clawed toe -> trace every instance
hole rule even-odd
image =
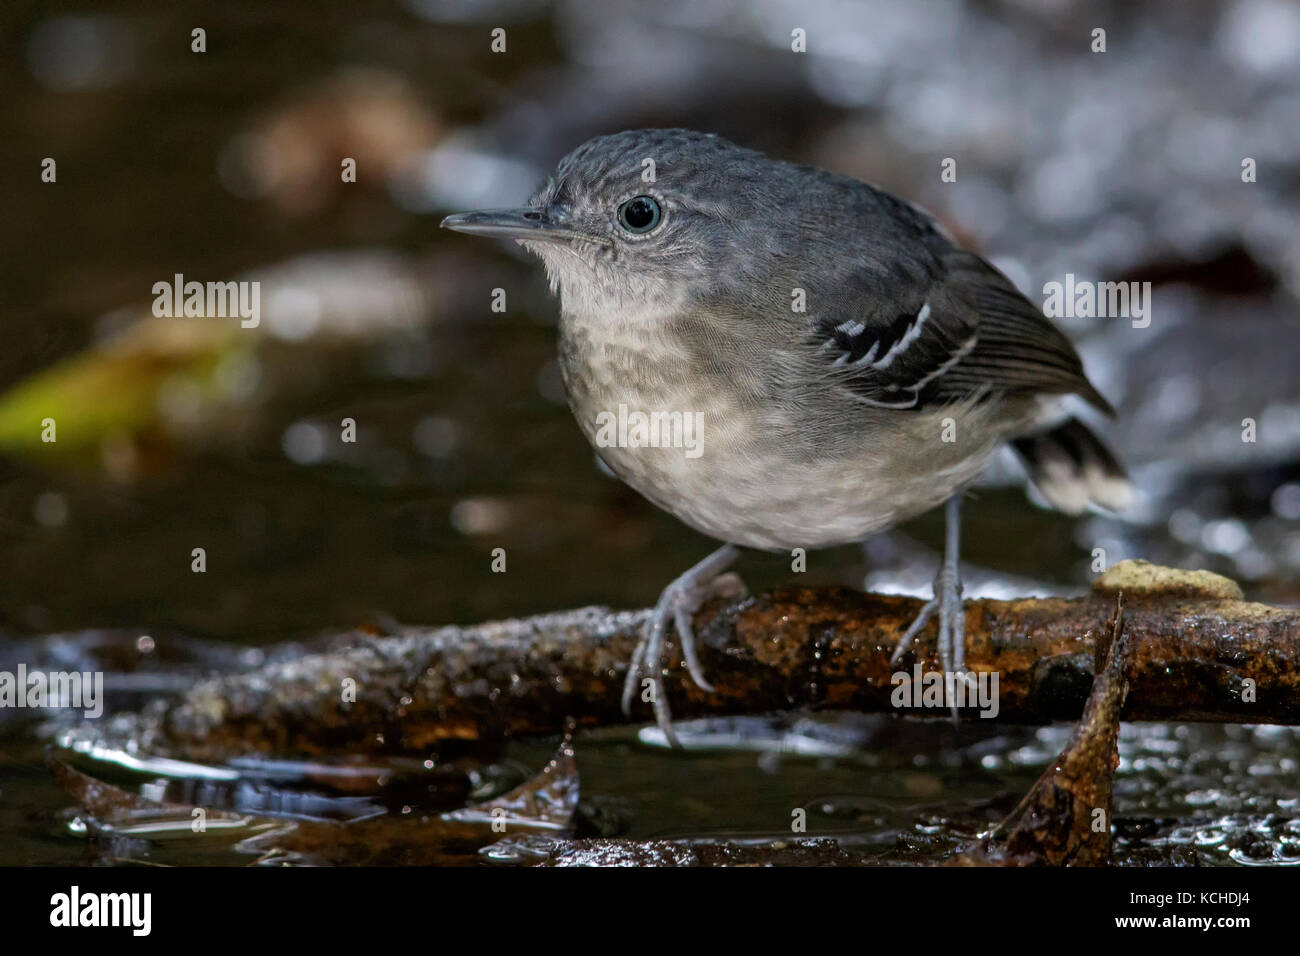
[[[961,583],[956,574],[945,568],[939,572],[934,584],[934,597],[923,605],[913,622],[899,640],[891,657],[891,666],[896,664],[911,645],[916,635],[925,628],[933,617],[938,616],[938,636],[937,647],[941,669],[947,674],[959,674],[965,671],[965,616]],[[953,704],[953,719],[957,718],[956,705]]]
[[[904,634],[898,641],[890,660],[891,665],[897,664],[903,655],[907,651],[916,635],[926,626],[939,605],[938,599],[932,599],[923,605],[917,616]]]
[[[693,624],[694,613],[713,596],[732,597],[743,592],[743,585],[735,574],[717,574],[735,559],[736,549],[728,545],[706,559],[666,587],[646,622],[644,632],[630,662],[623,689],[622,704],[624,713],[630,715],[633,700],[639,689],[652,705],[657,723],[673,747],[678,745],[671,723],[671,713],[666,698],[663,675],[663,653],[669,626],[676,627],[686,669],[697,686],[708,692],[715,690],[706,678],[698,655]]]
[[[941,666],[945,672],[964,670],[964,607],[960,582],[941,571],[935,582],[934,590],[935,596],[924,604],[907,630],[898,641],[891,657],[891,665],[897,663],[912,644],[914,639],[937,614],[939,631],[937,648]]]

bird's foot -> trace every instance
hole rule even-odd
[[[944,564],[934,580],[933,597],[923,605],[917,616],[898,642],[891,657],[891,665],[897,663],[908,649],[916,635],[938,614],[938,650],[941,667],[946,674],[959,675],[965,671],[965,617],[960,576],[957,569]],[[952,716],[956,719],[956,707],[954,703]]]
[[[642,637],[629,664],[623,691],[622,706],[625,713],[630,713],[633,697],[639,690],[643,699],[652,704],[657,723],[671,746],[678,746],[664,685],[664,644],[670,625],[676,627],[686,668],[695,684],[709,693],[714,689],[705,677],[697,654],[693,624],[694,613],[713,597],[733,598],[745,592],[744,585],[736,574],[700,574],[701,565],[685,573],[666,587],[646,622]]]

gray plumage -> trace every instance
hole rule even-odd
[[[619,407],[699,412],[703,423],[703,455],[688,461],[674,448],[598,448],[598,453],[618,476],[687,523],[719,539],[757,548],[819,547],[849,542],[934,507],[976,476],[1002,441],[1032,431],[1052,413],[1042,397],[1077,392],[1104,410],[1110,408],[1085,377],[1072,345],[994,267],[960,248],[925,213],[869,185],[819,169],[773,160],[714,136],[683,130],[640,130],[596,138],[568,155],[529,205],[602,242],[524,242],[542,258],[561,301],[560,360],[572,407],[582,429],[594,440],[597,413]],[[612,214],[622,201],[642,193],[656,197],[664,208],[662,225],[647,237],[625,235]],[[943,419],[953,418],[955,441],[943,442]],[[641,180],[646,158],[654,161],[655,183]],[[803,290],[805,311],[794,311],[796,290]]]
[[[724,543],[767,549],[815,548],[851,542],[935,507],[975,480],[999,445],[1015,440],[1049,501],[1071,510],[1124,504],[1128,488],[1115,458],[1078,421],[1060,425],[1059,398],[1073,392],[1107,413],[1111,407],[1089,382],[1069,341],[995,267],[957,244],[927,213],[870,185],[820,169],[775,160],[712,135],[683,130],[637,130],[595,138],[568,154],[524,210],[449,217],[449,228],[516,238],[541,257],[561,304],[559,357],[569,401],[578,423],[613,472],[662,508]],[[678,447],[600,446],[598,417],[619,408],[699,414],[703,454],[691,459]],[[622,205],[642,195],[657,203],[662,218],[641,235],[620,220]],[[700,583],[693,579],[675,584],[685,595]],[[700,595],[693,593],[668,603],[683,607]],[[1065,428],[1064,440],[1046,438]]]

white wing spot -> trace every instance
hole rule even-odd
[[[931,380],[945,373],[963,359],[974,347],[977,341],[977,335],[973,334],[961,345],[955,353],[937,368],[923,377],[909,388],[918,390],[922,388]]]
[[[875,357],[879,349],[880,343],[877,339],[872,345],[869,351],[863,356],[852,364],[855,366],[861,366],[870,363]]]
[[[886,353],[878,362],[874,363],[872,367],[879,370],[887,369],[897,357],[915,342],[922,332],[925,323],[932,312],[928,300],[922,307],[908,330]]]

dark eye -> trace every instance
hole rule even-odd
[[[628,231],[635,234],[643,234],[652,230],[660,223],[662,216],[660,204],[654,197],[644,195],[635,197],[621,204],[617,212],[618,221]]]

